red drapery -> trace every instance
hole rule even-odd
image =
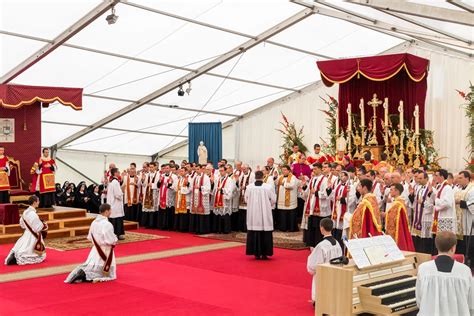
[[[0,106],[9,109],[17,109],[25,105],[33,104],[37,102],[41,102],[44,104],[49,104],[57,101],[64,105],[69,106],[76,110],[82,110],[82,88],[47,87],[41,86],[32,86],[7,84],[5,85],[0,85]]]
[[[347,107],[350,102],[352,114],[360,116],[359,101],[364,97],[364,111],[367,125],[373,115],[373,109],[366,103],[372,99],[373,93],[377,94],[378,99],[382,100],[387,97],[389,101],[389,114],[398,114],[398,108],[400,99],[404,102],[404,122],[409,125],[413,122],[413,114],[416,103],[420,108],[420,128],[424,128],[424,109],[427,87],[427,79],[429,64],[429,60],[405,53],[398,54],[338,60],[322,61],[317,62],[322,79],[326,86],[331,86],[335,83],[339,83],[339,123],[342,128],[347,128]],[[384,109],[381,105],[377,107],[377,127],[381,131]]]

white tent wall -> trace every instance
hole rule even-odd
[[[57,157],[95,182],[100,183],[101,179],[103,175],[105,158],[104,153],[66,150],[58,150]],[[128,168],[129,164],[134,161],[137,165],[137,169],[141,169],[142,162],[150,161],[151,157],[147,156],[107,153],[106,162],[107,160],[107,165],[113,162],[121,170]],[[58,160],[58,171],[56,177],[56,182],[63,183],[66,181],[77,183],[84,180],[89,184],[92,183],[82,175]]]
[[[230,160],[235,159],[244,161],[253,166],[264,164],[269,156],[273,156],[278,161],[282,141],[281,134],[275,129],[280,128],[281,112],[285,114],[290,122],[295,122],[298,127],[304,126],[304,143],[311,150],[313,143],[321,143],[321,139],[328,140],[326,117],[321,111],[326,105],[320,100],[320,96],[327,98],[328,94],[337,98],[337,86],[327,88],[319,82],[303,89],[302,93],[294,93],[288,96],[277,100],[246,114],[230,127],[225,128],[223,141],[224,157]],[[460,105],[464,102],[454,89],[467,91],[469,80],[474,81],[474,63],[471,59],[460,57],[433,49],[407,43],[385,52],[385,54],[407,52],[430,60],[425,120],[427,129],[434,130],[434,141],[440,157],[449,157],[440,161],[442,167],[452,171],[462,170],[466,164],[464,160],[468,154],[466,147],[468,143],[467,135],[468,123],[464,110]],[[163,160],[176,159],[187,159],[187,143],[167,153],[163,156]],[[235,135],[236,130],[240,131]]]

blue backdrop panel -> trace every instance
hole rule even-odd
[[[203,141],[207,149],[208,153],[208,160],[212,161],[215,167],[217,167],[217,163],[222,157],[222,125],[219,121],[218,123],[189,123],[188,129],[189,133],[188,140],[188,154],[190,162],[198,162],[198,158],[197,151],[200,141]]]

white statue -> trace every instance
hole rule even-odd
[[[206,165],[208,160],[208,153],[203,141],[200,141],[197,151],[198,157],[198,163],[204,165]]]

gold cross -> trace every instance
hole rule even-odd
[[[371,106],[375,109],[377,106],[382,104],[382,101],[377,99],[377,94],[373,94],[373,96],[372,100],[367,103],[367,104]]]

